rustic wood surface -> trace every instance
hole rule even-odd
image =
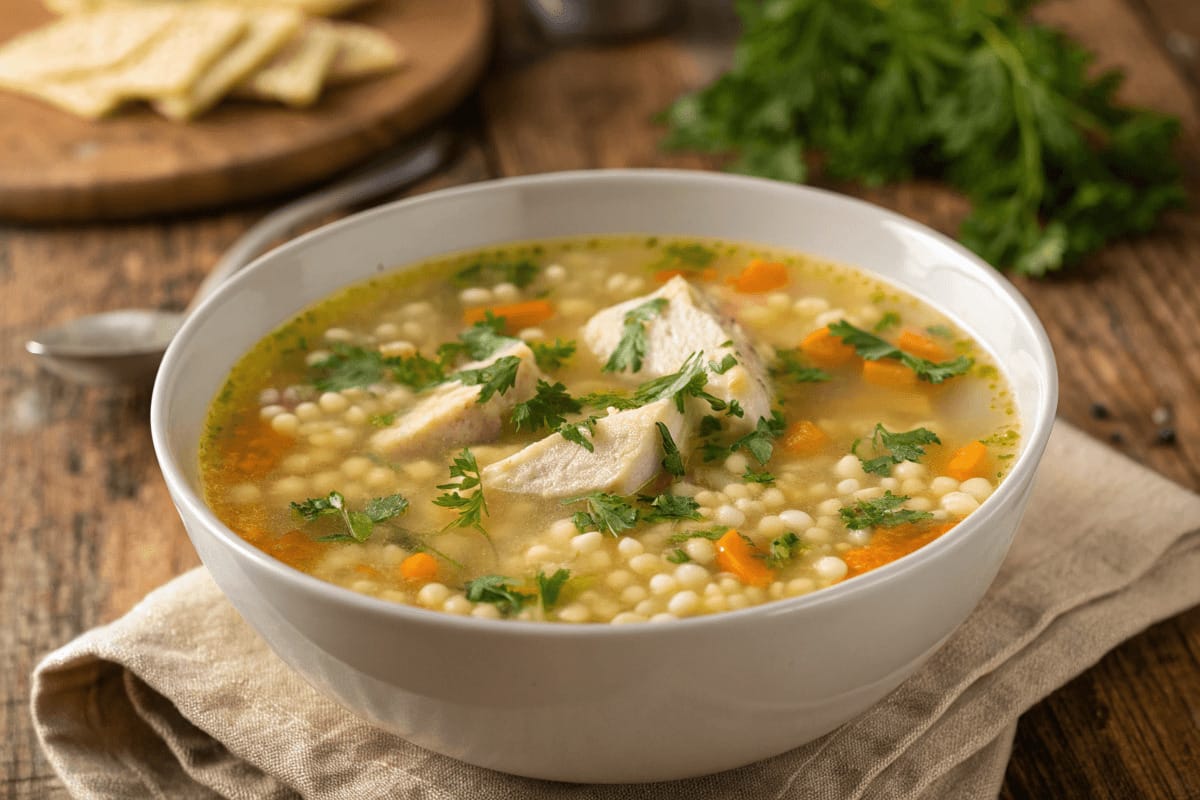
[[[150,589],[198,562],[175,516],[150,450],[146,393],[79,388],[42,374],[20,348],[30,329],[90,310],[145,304],[178,309],[223,249],[267,209],[263,207],[166,221],[102,226],[0,228],[0,604],[0,673],[5,695],[0,710],[0,796],[19,799],[66,796],[37,748],[28,717],[29,672],[38,657],[91,626],[115,619]],[[1176,213],[1158,234],[1112,247],[1069,278],[1017,282],[1047,324],[1060,361],[1062,416],[1185,486],[1200,489],[1200,212]],[[735,27],[720,0],[691,3],[687,20],[668,36],[617,45],[556,48],[544,42],[510,2],[500,3],[499,51],[481,88],[450,121],[465,137],[457,163],[416,191],[495,176],[572,168],[655,165],[713,167],[706,159],[661,153],[652,116],[680,91],[701,84],[728,60]],[[1200,609],[1193,609],[1130,640],[1021,718],[1003,798],[1200,798]],[[1128,100],[1179,114],[1186,125],[1181,148],[1194,198],[1200,195],[1200,13],[1194,0],[1055,0],[1038,12],[1092,45],[1104,63],[1129,70]],[[951,233],[964,212],[963,200],[935,186],[915,184],[868,192],[841,186]],[[1158,444],[1153,411],[1170,408],[1177,442]],[[1103,420],[1091,411],[1097,402],[1110,412]]]
[[[448,112],[470,91],[487,60],[492,14],[491,0],[388,0],[365,7],[352,18],[391,34],[412,60],[406,67],[386,76],[339,87],[326,93],[318,104],[301,115],[276,103],[225,102],[189,125],[165,119],[146,106],[132,107],[99,122],[80,119],[26,96],[0,91],[0,218],[28,222],[137,218],[174,212],[218,207],[236,201],[260,199],[321,180]],[[6,0],[0,18],[0,42],[52,19],[39,0]]]

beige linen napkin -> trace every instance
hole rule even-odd
[[[1019,714],[1096,662],[1106,651],[1150,624],[1200,603],[1200,499],[1060,422],[1051,440],[1024,523],[998,578],[972,616],[912,678],[861,717],[815,742],[778,757],[717,775],[672,783],[618,786],[556,784],[514,777],[459,763],[372,728],[320,696],[278,660],[231,608],[202,569],[190,572],[154,592],[122,619],[86,634],[48,656],[35,670],[32,706],[37,732],[50,762],[74,795],[90,798],[162,797],[177,798],[521,798],[591,800],[634,798],[992,798],[998,793]]]

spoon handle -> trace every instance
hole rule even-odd
[[[331,212],[351,206],[403,188],[434,172],[444,161],[451,149],[451,136],[444,131],[438,131],[414,143],[409,142],[385,153],[339,181],[273,211],[253,226],[229,248],[201,283],[184,313],[189,313],[229,277],[269,249],[274,242],[292,233],[304,224]]]

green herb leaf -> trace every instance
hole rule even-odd
[[[390,379],[419,390],[443,380],[445,375],[439,364],[418,354],[408,357],[394,357],[386,358],[377,350],[364,348],[336,342],[332,347],[331,355],[309,367],[310,382],[319,390],[335,392],[350,388],[368,386]]]
[[[747,467],[742,477],[747,482],[757,483],[769,485],[774,484],[776,479],[774,475],[767,471],[755,471]]]
[[[451,375],[450,379],[459,381],[465,385],[481,385],[481,389],[477,402],[483,404],[496,394],[504,394],[515,385],[517,374],[522,362],[518,356],[503,356],[487,366],[474,369],[462,370]]]
[[[872,330],[877,333],[883,332],[897,326],[901,323],[901,318],[899,314],[893,311],[888,311],[883,314],[878,322],[873,326]]]
[[[489,513],[484,495],[477,462],[469,448],[464,448],[449,467],[450,476],[458,481],[439,485],[435,488],[451,491],[444,492],[432,501],[435,505],[456,510],[459,518],[444,526],[443,531],[455,527],[475,529],[485,537],[490,538],[482,525],[482,516]],[[472,489],[476,490],[468,494],[463,493]]]
[[[691,557],[681,548],[676,548],[666,554],[665,559],[671,563],[678,564],[686,563],[692,561]]]
[[[383,522],[405,513],[409,506],[409,501],[399,493],[375,498],[368,502],[364,510],[367,516],[375,523]]]
[[[487,359],[500,350],[519,340],[504,335],[505,320],[501,317],[496,317],[488,310],[484,319],[458,334],[459,342],[447,342],[438,347],[438,355],[442,365],[447,365],[462,356],[475,361]]]
[[[543,610],[548,612],[557,603],[562,589],[570,576],[569,570],[561,568],[548,577],[540,569],[536,576],[536,580],[540,602]]]
[[[961,356],[949,361],[937,363],[913,355],[903,351],[894,345],[870,333],[857,328],[844,320],[829,324],[829,331],[840,338],[846,343],[854,347],[859,356],[867,360],[879,360],[885,358],[895,359],[912,369],[920,379],[937,385],[949,378],[965,374],[975,362],[972,358]]]
[[[510,283],[520,288],[526,288],[537,276],[540,268],[529,259],[480,259],[457,271],[452,278],[453,283],[460,288],[475,286],[492,286],[502,283]]]
[[[368,420],[368,421],[371,426],[380,428],[387,427],[393,424],[396,418],[395,413],[388,413],[384,414],[379,414],[371,415]]]
[[[641,371],[646,345],[646,323],[661,314],[668,304],[668,299],[659,297],[647,301],[626,312],[621,336],[616,347],[603,367],[603,371],[614,372],[629,371],[635,373]]]
[[[340,492],[334,491],[324,498],[310,498],[298,503],[290,502],[290,508],[297,513],[306,521],[313,521],[321,516],[340,513],[345,501],[343,496]]]
[[[874,527],[892,527],[902,524],[930,519],[933,515],[929,512],[901,509],[900,507],[910,497],[893,495],[890,489],[881,497],[870,500],[859,501],[852,505],[840,509],[839,514],[844,524],[851,530],[862,530]]]
[[[729,526],[716,526],[704,529],[682,531],[671,535],[667,540],[669,544],[681,544],[693,538],[701,538],[713,541],[720,539],[729,530]]]
[[[800,383],[829,381],[833,377],[826,371],[816,367],[804,365],[799,349],[781,349],[776,351],[776,363],[770,370],[773,377],[786,379]]]
[[[852,446],[851,452],[858,457],[864,471],[868,473],[885,477],[890,475],[892,466],[905,461],[917,462],[926,454],[923,445],[942,443],[937,435],[925,428],[919,428],[905,432],[890,432],[881,424],[876,424],[870,440],[874,453],[881,454],[869,459],[859,455],[858,450],[862,440],[856,440]]]
[[[484,575],[469,582],[464,588],[466,598],[472,602],[484,602],[494,604],[503,615],[510,616],[519,612],[527,602],[535,598],[531,595],[517,591],[514,587],[514,579],[499,575]]]
[[[511,420],[517,432],[526,429],[531,432],[543,427],[552,430],[557,429],[566,422],[566,414],[579,412],[582,407],[579,401],[570,396],[562,382],[551,384],[544,380],[538,379],[534,396],[514,407],[511,416]]]
[[[682,477],[685,472],[682,456],[667,426],[661,422],[655,422],[662,441],[664,456],[661,462],[663,468],[667,473],[676,477]]]
[[[664,246],[662,257],[650,265],[651,270],[680,269],[688,271],[701,269],[708,266],[716,257],[716,251],[697,243],[671,243]]]
[[[789,531],[771,541],[766,558],[766,564],[773,569],[779,569],[786,565],[795,557],[807,551],[810,547],[802,543],[795,533]]]
[[[556,337],[554,344],[538,342],[529,344],[534,354],[537,365],[544,371],[554,371],[560,369],[573,355],[577,348],[575,340],[565,341]]]
[[[563,438],[580,446],[590,452],[594,452],[594,446],[591,440],[598,417],[590,416],[581,420],[573,422],[566,422],[560,425],[556,430]]]
[[[642,519],[647,522],[675,521],[684,520],[700,520],[699,505],[692,497],[664,493],[652,498],[648,496],[638,497],[641,501],[648,504],[651,509],[642,514]]]
[[[711,415],[707,415],[701,418],[698,431],[700,436],[704,437],[719,433],[722,429],[722,423],[719,417]]]
[[[310,498],[300,503],[292,502],[289,506],[305,520],[311,522],[323,516],[332,515],[340,516],[347,532],[320,537],[317,541],[328,541],[332,542],[347,541],[366,542],[372,534],[376,523],[384,522],[404,513],[408,507],[408,501],[402,496],[398,494],[375,498],[369,501],[364,511],[351,511],[347,509],[344,496],[340,492],[332,491],[324,498]]]
[[[730,369],[738,364],[736,357],[732,354],[726,354],[719,363],[711,360],[708,365],[708,370],[713,373],[723,375]]]
[[[624,531],[631,529],[638,523],[638,510],[620,497],[612,494],[598,492],[561,501],[564,506],[580,502],[587,502],[588,512],[576,512],[573,518],[577,529],[583,532],[590,530],[598,530],[616,537]]]
[[[770,418],[760,417],[756,424],[755,430],[739,439],[730,446],[729,451],[734,452],[744,448],[751,453],[760,464],[766,464],[773,452],[774,440],[782,434],[786,427],[786,423],[781,413],[776,409]]]

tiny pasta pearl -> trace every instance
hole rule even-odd
[[[784,493],[776,487],[772,487],[765,490],[759,498],[768,509],[776,509],[781,507],[787,502]]]
[[[842,507],[841,502],[835,498],[831,498],[818,504],[817,509],[818,514],[823,515],[836,515]]]
[[[500,619],[501,615],[498,609],[495,605],[488,603],[479,603],[471,610],[471,616],[483,619]]]
[[[345,411],[349,405],[349,401],[343,395],[333,392],[326,392],[321,395],[318,400],[318,404],[323,412],[330,414],[336,414]]]
[[[879,489],[895,492],[900,486],[899,482],[896,478],[890,477],[886,477],[879,480]]]
[[[814,544],[821,544],[828,543],[832,538],[829,531],[820,527],[812,527],[805,530],[803,537],[805,541]]]
[[[399,332],[399,327],[395,324],[391,322],[385,322],[378,325],[374,330],[374,336],[379,339],[385,340],[393,338],[397,336]]]
[[[650,578],[649,585],[650,591],[656,595],[664,595],[672,593],[676,591],[678,587],[678,583],[674,577],[670,575],[659,573]]]
[[[740,453],[734,453],[726,458],[724,462],[724,466],[726,470],[736,475],[740,476],[744,473],[748,466],[748,461],[746,457]],[[728,495],[728,485],[725,490]]]
[[[692,538],[684,545],[684,549],[693,562],[700,564],[710,564],[715,558],[715,547],[711,541],[701,538]]]
[[[290,436],[295,436],[299,428],[299,420],[294,414],[286,413],[282,413],[277,415],[271,419],[271,426],[274,431],[283,435]]]
[[[449,613],[457,615],[465,615],[470,613],[473,609],[473,605],[464,595],[455,595],[446,599],[443,603],[442,610]]]
[[[795,509],[789,509],[779,513],[779,519],[789,528],[800,530],[813,526],[814,522],[813,518],[807,513],[803,511]]]
[[[229,496],[232,501],[239,504],[248,504],[258,501],[261,497],[261,492],[258,487],[253,484],[239,484],[230,488],[229,492]]]
[[[626,570],[620,569],[609,573],[605,579],[605,584],[614,590],[619,591],[631,585],[634,580],[634,576]]]
[[[674,578],[679,585],[688,589],[699,589],[709,582],[711,576],[705,568],[694,563],[685,563],[678,566],[674,572]],[[651,583],[653,587],[653,578]]]
[[[422,587],[417,594],[417,602],[422,606],[429,608],[433,608],[441,606],[450,594],[450,589],[441,583],[431,582]]]
[[[905,461],[892,467],[892,476],[900,480],[924,478],[928,473],[927,468],[923,465],[916,462]]]
[[[848,568],[845,562],[841,559],[835,556],[825,556],[816,560],[813,567],[817,574],[824,579],[832,581],[841,579],[846,575]]]
[[[988,479],[980,477],[968,479],[961,484],[960,490],[970,495],[981,503],[988,498],[993,491],[993,487],[991,483]]]
[[[354,334],[347,329],[334,327],[326,330],[323,337],[328,341],[335,342],[351,342],[354,338]]]
[[[343,474],[350,478],[359,478],[365,475],[372,467],[372,463],[369,459],[359,456],[353,456],[346,459],[342,464],[341,470]]]
[[[979,503],[972,495],[959,491],[950,492],[942,496],[940,503],[941,508],[956,516],[965,516],[979,507]]]
[[[853,478],[848,478],[839,482],[835,488],[837,492],[840,496],[844,496],[852,494],[860,489],[860,485],[859,481]]]
[[[552,549],[543,544],[535,544],[528,549],[525,554],[525,560],[528,565],[536,565],[548,562],[554,560],[556,554]]]
[[[748,487],[740,483],[730,483],[723,487],[722,491],[727,498],[734,499],[745,499],[750,497],[750,492]],[[738,475],[742,474],[739,470]]]
[[[808,578],[797,578],[788,582],[785,588],[786,593],[790,596],[798,596],[812,592],[815,588],[814,582]]]
[[[581,603],[572,603],[559,610],[557,615],[560,620],[572,623],[582,623],[587,621],[591,615],[590,611],[586,606]]]
[[[902,481],[900,488],[901,493],[910,496],[923,493],[927,490],[927,485],[923,480],[915,478],[909,478]]]
[[[714,517],[715,521],[719,524],[735,528],[745,523],[746,517],[744,513],[733,506],[729,505],[722,505],[717,510]]]
[[[793,305],[793,310],[800,314],[814,316],[828,309],[830,303],[822,297],[802,297],[795,301]]]
[[[603,542],[603,534],[598,531],[590,531],[590,532],[579,534],[572,538],[570,543],[573,551],[578,554],[587,554],[593,552],[599,548]]]
[[[654,623],[661,623],[674,621],[679,618],[673,614],[666,612],[661,612],[654,615],[650,618],[649,622]]]
[[[774,537],[780,535],[786,531],[788,527],[786,523],[778,516],[764,516],[760,521],[758,527],[758,532],[766,536]]]
[[[298,404],[294,410],[295,416],[299,419],[305,421],[310,421],[319,418],[321,414],[319,406],[315,403],[306,401]]]
[[[647,621],[645,617],[632,612],[622,612],[613,617],[611,624],[617,625],[638,623]]]
[[[552,282],[560,282],[566,277],[567,271],[562,265],[556,264],[551,264],[544,270],[544,274],[547,279]]]
[[[260,409],[260,418],[264,420],[269,420],[280,414],[284,413],[286,410],[282,405],[271,404],[273,405],[266,405]]]
[[[668,603],[667,608],[670,613],[680,617],[687,616],[695,612],[700,603],[700,599],[696,592],[689,590],[684,590],[674,595]]]
[[[646,553],[635,556],[629,560],[629,568],[636,573],[645,576],[656,574],[661,570],[662,565],[662,561],[657,555]]]
[[[845,455],[835,464],[834,473],[841,478],[861,478],[865,476],[858,458],[853,455]]]
[[[492,288],[492,293],[496,300],[505,303],[510,303],[519,300],[521,295],[520,290],[513,283],[501,283]]]
[[[648,598],[648,590],[643,586],[635,584],[627,587],[621,591],[620,598],[621,602],[629,606],[635,606]]]
[[[490,303],[493,298],[493,294],[489,289],[481,287],[470,287],[462,290],[459,294],[460,301],[463,305],[470,306],[484,305]]]
[[[938,476],[933,479],[930,484],[930,489],[933,494],[941,496],[959,489],[959,482],[953,478],[946,476]]]
[[[618,541],[617,546],[618,553],[627,560],[644,553],[644,546],[639,540],[629,537],[623,537]]]

